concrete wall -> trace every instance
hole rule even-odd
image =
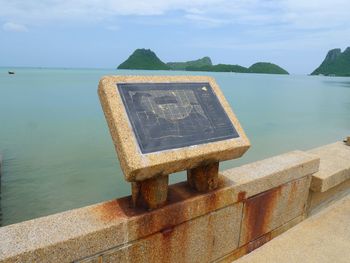
[[[184,262],[230,262],[250,252],[304,220],[307,216],[314,215],[337,200],[350,194],[350,147],[342,142],[338,142],[305,152],[296,151],[221,172],[220,176],[219,189],[203,194],[194,192],[185,182],[170,186],[167,205],[159,209],[148,211],[130,208],[130,197],[123,198],[28,221],[0,228],[0,262]]]
[[[169,187],[168,205],[152,211],[130,208],[130,197],[110,201],[0,228],[0,262],[148,262],[229,262],[253,250],[303,220],[305,216],[311,177],[319,169],[319,157],[299,150],[225,171],[220,174],[219,188],[212,192],[201,194],[194,191],[183,182]]]
[[[312,176],[312,181],[310,187],[308,206],[308,214],[309,216],[317,213],[331,204],[350,193],[350,146],[342,142],[338,142],[327,145],[308,151],[314,155],[320,157],[320,164],[319,171]]]

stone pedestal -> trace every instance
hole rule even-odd
[[[189,170],[187,170],[187,181],[190,186],[196,190],[200,192],[207,192],[216,189],[218,185],[218,178],[219,162],[215,162],[209,164],[200,166]]]
[[[154,209],[158,208],[162,206],[166,203],[167,199],[168,187],[168,175],[163,176],[159,176],[155,178],[148,179],[140,182],[132,182],[132,202],[134,207],[145,207],[149,209]]]

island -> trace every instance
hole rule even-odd
[[[185,68],[188,71],[199,71],[218,72],[228,72],[245,73],[249,73],[248,69],[245,67],[238,65],[222,64],[219,64],[215,65],[198,67],[194,67],[194,66]]]
[[[160,60],[157,56],[152,50],[148,49],[136,49],[129,57],[127,60],[120,64],[117,68],[120,69],[130,69],[149,70],[168,70],[171,68],[170,67]]]
[[[250,66],[249,69],[250,73],[255,73],[272,74],[289,74],[286,70],[275,64],[267,62],[259,62]]]
[[[324,60],[320,66],[315,70],[311,73],[311,75],[315,75],[336,76],[350,76],[350,47],[347,47],[342,53],[340,48],[333,49],[328,52]]]
[[[156,54],[152,50],[148,49],[136,49],[130,57],[116,68],[121,69],[132,69],[155,70],[174,70],[195,71],[218,72],[225,72],[248,73],[271,74],[289,74],[286,70],[275,64],[267,62],[259,62],[254,64],[248,68],[240,65],[223,64],[219,64],[213,65],[210,57],[204,57],[200,59],[183,62],[171,62],[165,63],[158,58]]]
[[[191,67],[197,67],[212,66],[212,62],[210,58],[211,57],[203,57],[203,58],[196,60],[189,61],[185,62],[170,62],[166,63],[171,69],[172,70],[186,70],[186,68]]]

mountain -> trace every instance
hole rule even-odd
[[[191,66],[186,68],[186,71],[198,71],[217,72],[230,72],[245,73],[249,73],[247,68],[243,67],[239,65],[222,64],[218,64],[216,65],[210,65],[198,67]]]
[[[138,69],[157,70],[168,70],[171,68],[163,62],[158,58],[154,52],[149,49],[136,49],[133,53],[133,54],[129,56],[129,58],[118,66],[118,69]]]
[[[239,65],[221,64],[208,66],[196,67],[192,66],[185,69],[188,71],[201,71],[226,72],[247,73],[254,73],[275,74],[289,74],[287,71],[275,64],[264,62],[260,62],[253,64],[251,67],[247,68]]]
[[[186,70],[187,67],[195,67],[210,66],[212,65],[212,61],[211,61],[210,57],[203,57],[203,58],[196,60],[189,61],[185,62],[168,62],[167,64],[171,69],[172,70]]]
[[[263,62],[259,62],[254,64],[248,68],[238,65],[225,64],[221,64],[213,65],[210,57],[204,57],[200,59],[184,62],[169,62],[166,64],[159,59],[154,52],[149,49],[136,49],[133,53],[128,59],[118,66],[118,69],[133,69],[156,70],[175,70],[196,71],[219,72],[226,72],[249,73],[281,74],[289,74],[289,73],[277,65],[271,63]]]
[[[275,64],[266,62],[258,62],[249,67],[249,71],[252,73],[256,73],[271,74],[289,74],[288,72],[279,66]]]
[[[340,48],[330,50],[321,65],[315,70],[310,74],[312,75],[316,75],[337,76],[350,76],[350,47],[347,47],[343,53]]]

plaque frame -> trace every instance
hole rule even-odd
[[[230,106],[216,82],[212,77],[204,76],[106,76],[101,79],[99,84],[98,93],[120,163],[122,169],[126,180],[130,182],[139,182],[144,180],[161,176],[166,176],[173,173],[194,168],[212,163],[238,158],[242,156],[250,147],[250,143],[245,133]],[[212,89],[240,137],[235,138],[172,149],[148,153],[143,154],[140,149],[121,96],[116,84],[129,83],[199,83],[209,83]]]

